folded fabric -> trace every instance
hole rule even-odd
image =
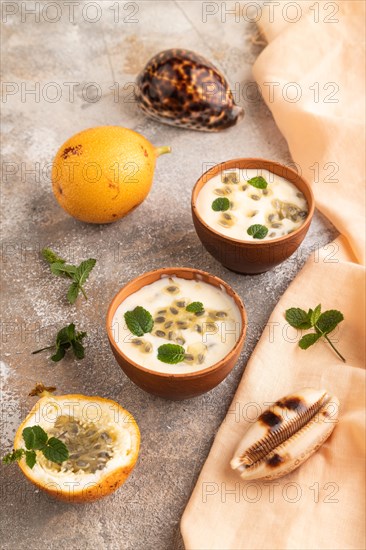
[[[271,42],[258,58],[253,68],[254,76],[279,128],[287,140],[293,158],[303,175],[313,186],[317,206],[346,238],[358,262],[365,263],[365,236],[364,225],[365,203],[365,38],[365,3],[356,1],[346,2],[300,2],[302,18],[296,23],[286,22],[283,16],[294,18],[296,14],[290,11],[284,11],[290,3],[275,1],[271,11],[268,1],[258,24],[264,35]]]
[[[181,530],[187,550],[293,549],[364,549],[365,507],[364,497],[365,479],[365,436],[364,315],[364,298],[365,280],[363,267],[348,262],[328,263],[321,254],[319,259],[312,257],[284,295],[275,309],[248,364],[231,406],[217,436],[182,519]],[[229,463],[241,437],[258,413],[276,400],[303,387],[325,388],[341,400],[340,419],[332,435],[316,454],[291,474],[275,481],[261,482],[243,482],[235,471],[231,470]],[[318,302],[326,309],[333,308],[342,311],[345,318],[335,335],[337,346],[347,361],[346,365],[340,361],[328,344],[322,341],[305,351],[297,347],[298,333],[286,324],[283,311],[292,306],[314,307]]]
[[[365,268],[355,262],[364,262],[364,55],[362,48],[364,37],[364,2],[301,2],[302,18],[291,24],[282,17],[271,17],[270,6],[259,24],[270,43],[255,62],[254,73],[264,97],[288,143],[294,160],[307,180],[312,182],[318,208],[338,227],[342,236],[333,243],[333,253],[324,248],[312,256],[278,303],[249,361],[225,420],[219,430],[182,519],[181,530],[187,550],[365,549],[365,354],[364,350]],[[294,391],[308,386],[326,389],[339,397],[341,405],[340,419],[332,435],[316,454],[291,474],[271,482],[244,482],[230,467],[229,462],[245,430],[268,404]],[[326,309],[340,309],[345,317],[334,337],[347,362],[343,364],[324,340],[305,351],[296,345],[300,335],[285,322],[284,311],[290,307],[313,308],[319,303]],[[326,4],[336,6],[338,23],[324,22]],[[301,92],[301,99],[292,102],[296,90]],[[318,22],[314,21],[314,9],[319,9]],[[281,9],[289,2],[273,2]]]

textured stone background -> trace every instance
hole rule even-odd
[[[3,22],[2,55],[3,78],[15,94],[3,97],[3,220],[2,387],[2,451],[10,450],[16,428],[35,401],[27,393],[37,380],[57,387],[61,393],[80,393],[110,397],[129,409],[138,421],[143,436],[139,463],[126,484],[108,499],[89,505],[79,506],[56,503],[27,483],[17,467],[2,468],[2,542],[5,549],[90,549],[177,550],[183,548],[179,532],[179,519],[250,355],[276,302],[303,264],[311,250],[332,240],[336,231],[317,213],[309,233],[298,253],[276,269],[260,276],[242,276],[229,272],[204,251],[195,233],[190,214],[190,191],[207,163],[216,163],[235,157],[255,155],[290,163],[288,148],[262,100],[250,100],[251,66],[263,47],[255,43],[256,25],[230,15],[224,21],[221,13],[202,21],[202,2],[119,2],[119,22],[114,20],[117,2],[99,2],[99,21],[89,22],[98,15],[90,2],[79,2],[72,22],[65,2],[57,2],[61,19],[53,24],[45,19],[56,19],[55,2],[40,2],[39,20],[24,11],[23,3],[7,2],[20,10]],[[245,351],[231,375],[216,390],[190,401],[174,403],[150,396],[132,384],[119,369],[109,349],[104,329],[105,312],[113,295],[128,280],[147,270],[170,265],[193,266],[223,277],[242,296],[248,312],[249,326]],[[52,195],[47,167],[61,143],[80,129],[103,124],[120,124],[141,132],[156,145],[172,145],[173,153],[158,160],[153,190],[146,201],[129,216],[110,226],[91,226],[74,221],[59,208]],[[237,127],[219,135],[199,133],[171,128],[145,119],[132,100],[133,83],[137,73],[154,53],[169,47],[189,48],[204,55],[224,69],[235,92],[243,91],[240,103],[246,108],[246,119]],[[99,261],[88,283],[89,302],[80,299],[74,307],[67,305],[64,298],[65,282],[52,277],[39,258],[39,250],[47,244],[75,262],[94,255]],[[45,354],[32,356],[30,351],[48,344],[57,329],[72,320],[89,333],[87,359],[78,363],[67,358],[54,366]],[[46,86],[50,82],[57,83],[62,94],[58,101],[51,102],[55,89]],[[68,82],[77,82],[74,97],[68,95]],[[39,86],[39,97],[23,93]],[[119,95],[114,95],[115,83],[119,83]],[[24,170],[37,170],[36,176]],[[275,361],[266,368],[275,369]],[[28,10],[35,3],[26,2]]]

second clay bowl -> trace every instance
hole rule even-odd
[[[255,274],[264,272],[283,262],[295,252],[305,237],[310,225],[313,215],[315,206],[313,193],[309,185],[303,177],[288,167],[276,162],[258,158],[241,158],[224,162],[215,166],[203,174],[196,183],[192,193],[192,199],[191,204],[193,221],[198,236],[204,246],[211,255],[227,268],[235,272],[246,274]],[[264,169],[284,178],[294,185],[304,196],[308,205],[308,212],[306,218],[300,227],[291,233],[271,240],[240,240],[223,235],[208,225],[201,216],[197,207],[197,198],[201,190],[210,179],[224,171],[231,169],[245,170],[250,169]]]

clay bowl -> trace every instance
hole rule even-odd
[[[262,273],[276,266],[291,256],[303,241],[308,230],[314,213],[315,203],[312,191],[308,183],[295,171],[276,162],[258,158],[242,158],[228,161],[216,165],[201,176],[193,188],[191,205],[193,220],[197,234],[204,246],[211,255],[227,268],[238,273],[251,274]],[[196,202],[198,195],[203,186],[213,177],[224,170],[233,168],[244,169],[266,169],[275,174],[283,177],[294,184],[304,195],[308,204],[308,215],[303,224],[295,231],[287,235],[275,239],[259,241],[242,241],[222,235],[207,225],[198,212]]]
[[[191,268],[163,268],[143,274],[126,284],[116,295],[110,304],[107,315],[106,324],[107,334],[112,351],[118,363],[126,375],[136,384],[145,391],[168,399],[179,400],[190,398],[207,392],[223,381],[233,368],[239,357],[245,338],[247,323],[247,315],[241,299],[229,285],[217,277],[203,271]],[[242,326],[239,338],[230,352],[221,360],[208,368],[193,373],[181,374],[160,373],[145,368],[132,361],[118,347],[114,339],[112,327],[114,314],[121,303],[131,294],[143,287],[159,279],[163,276],[175,276],[189,280],[198,279],[214,286],[224,288],[228,295],[233,298],[240,312]]]

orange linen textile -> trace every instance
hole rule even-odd
[[[187,550],[255,550],[365,549],[365,390],[364,351],[365,271],[355,260],[362,262],[364,257],[364,226],[363,193],[364,183],[363,116],[363,70],[360,46],[364,38],[362,2],[337,2],[339,22],[331,26],[321,21],[314,25],[309,6],[322,3],[299,3],[303,8],[303,18],[294,25],[260,20],[260,25],[270,43],[256,61],[254,73],[279,127],[287,139],[294,159],[310,182],[314,180],[313,187],[318,206],[344,235],[334,242],[335,248],[321,250],[312,256],[278,303],[258,344],[250,359],[227,415],[219,430],[183,516],[181,530]],[[229,463],[243,433],[268,404],[289,393],[307,386],[327,389],[339,397],[341,405],[340,420],[331,437],[316,454],[290,475],[271,482],[243,482],[231,469]],[[343,364],[323,340],[304,352],[296,345],[300,335],[285,323],[284,312],[289,307],[314,307],[320,302],[325,309],[340,309],[346,317],[332,338],[347,360]],[[338,82],[338,104],[311,101],[307,94],[297,103],[266,95],[264,82],[297,82],[303,88],[318,80],[321,90],[327,82]],[[336,162],[339,168],[334,178],[339,182],[329,182],[323,166],[329,162]],[[314,178],[313,163],[318,163],[324,175]]]

